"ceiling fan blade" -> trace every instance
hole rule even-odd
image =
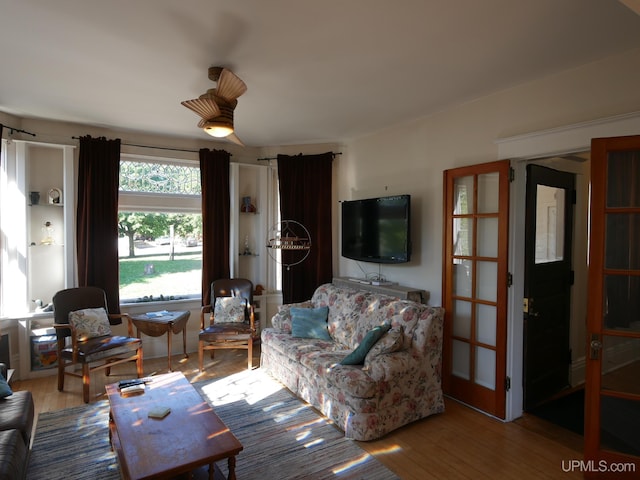
[[[245,146],[244,144],[237,136],[234,131],[234,133],[232,133],[226,137],[225,138],[235,144],[241,146]]]
[[[181,102],[181,104],[198,114],[201,118],[206,119],[214,117],[220,115],[220,110],[218,106],[214,100],[209,97],[199,97],[201,98],[189,100]]]
[[[247,88],[246,84],[230,70],[223,68],[217,81],[217,95],[223,98],[230,100],[237,98],[246,92]]]

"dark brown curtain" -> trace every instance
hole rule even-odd
[[[333,274],[332,269],[332,168],[333,152],[328,152],[323,154],[290,156],[278,155],[278,169],[281,219],[299,222],[306,227],[310,234],[312,245],[309,256],[301,263],[288,268],[283,265],[283,304],[308,300],[319,285],[332,281]]]
[[[105,290],[110,313],[120,313],[119,298],[118,219],[118,197],[121,139],[109,140],[103,137],[97,138],[86,136],[80,138],[79,162],[78,171],[77,229],[78,286],[96,286]]]
[[[202,258],[202,305],[209,305],[211,301],[210,294],[211,283],[215,280],[230,277],[229,251],[230,247],[230,188],[229,184],[230,164],[230,154],[223,150],[217,150],[201,149],[199,153],[201,178],[202,202],[203,243]]]

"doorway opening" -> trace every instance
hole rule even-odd
[[[531,160],[526,165],[525,242],[523,309],[522,317],[523,327],[523,411],[542,416],[548,415],[547,420],[566,418],[562,408],[584,411],[580,394],[584,381],[585,350],[584,345],[586,305],[586,296],[589,181],[589,151],[584,153]],[[571,395],[572,402],[560,398]]]

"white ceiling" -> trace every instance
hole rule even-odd
[[[196,127],[199,118],[179,102],[196,97],[215,85],[207,79],[207,67],[215,65],[230,67],[249,86],[246,94],[239,98],[235,121],[237,135],[248,145],[261,146],[333,142],[368,134],[496,91],[589,63],[610,55],[640,47],[640,16],[615,0],[111,0],[0,0],[0,111],[26,117],[45,118],[120,129],[205,139],[210,138]]]

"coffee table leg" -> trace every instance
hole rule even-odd
[[[236,460],[235,456],[230,456],[228,459],[228,480],[236,480],[235,470]]]

